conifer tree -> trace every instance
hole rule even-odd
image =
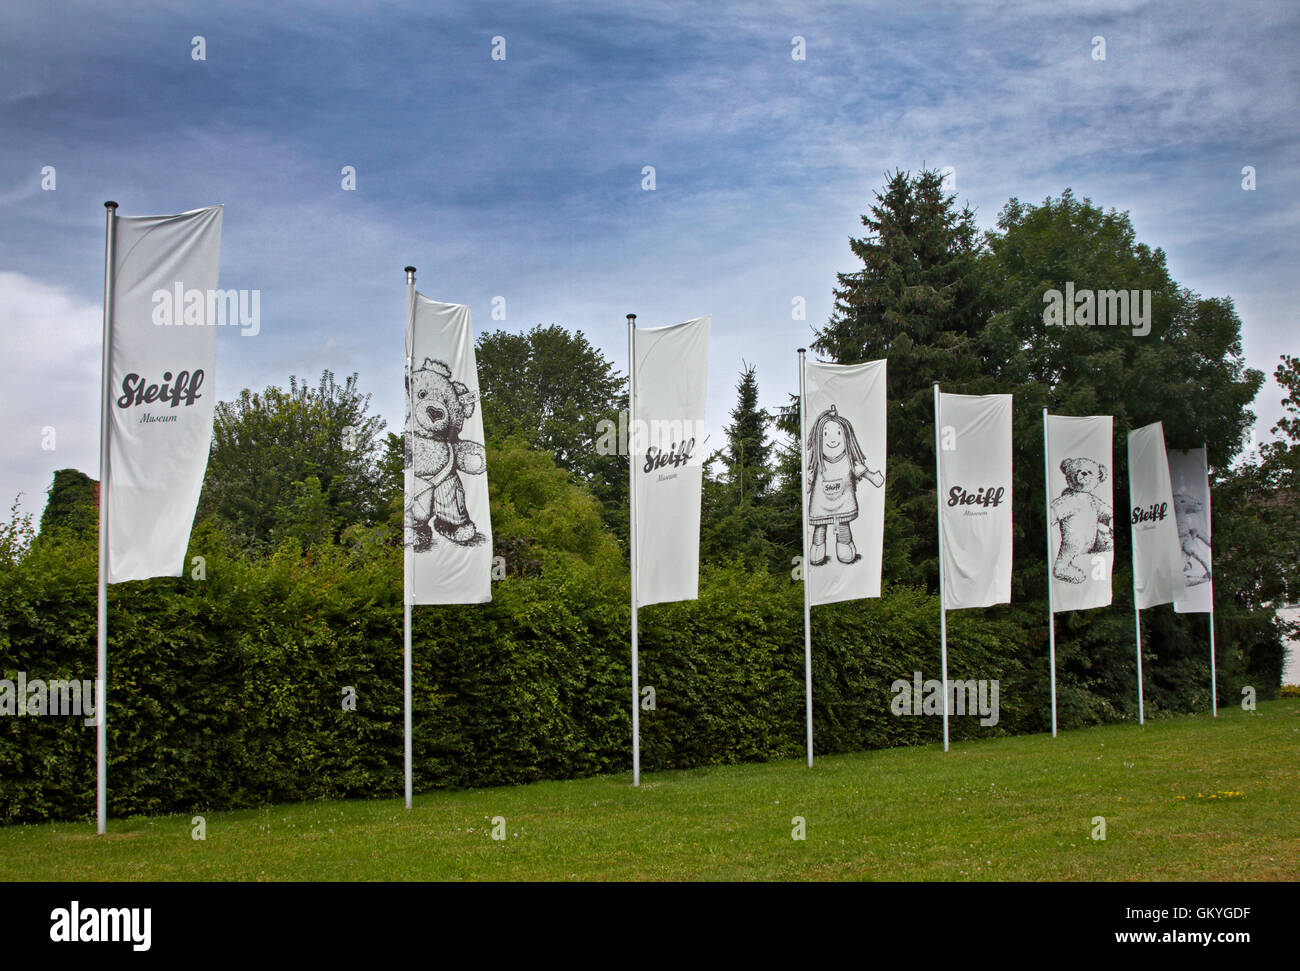
[[[730,415],[732,422],[727,428],[726,460],[730,485],[737,494],[739,501],[761,502],[767,495],[772,479],[772,470],[768,467],[772,446],[767,435],[772,422],[772,417],[758,405],[759,393],[755,370],[752,365],[744,364],[737,390],[738,400]]]
[[[937,583],[937,541],[935,537],[933,382],[941,381],[946,391],[977,394],[996,392],[979,338],[988,314],[979,260],[982,248],[972,209],[956,209],[954,196],[945,192],[943,176],[927,169],[917,174],[895,172],[861,221],[870,234],[849,240],[852,252],[862,263],[861,269],[839,274],[833,316],[811,344],[810,355],[843,364],[888,358],[888,473],[884,575],[889,579]]]
[[[706,562],[740,561],[756,567],[774,566],[785,553],[773,544],[773,533],[779,529],[779,508],[770,502],[774,470],[770,466],[772,447],[768,431],[774,419],[758,404],[759,392],[755,368],[744,362],[737,387],[737,402],[730,414],[731,424],[726,427],[726,445],[710,455],[706,461],[701,531],[702,553]]]

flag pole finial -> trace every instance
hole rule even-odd
[[[109,210],[116,210],[118,207],[118,202],[109,200],[104,203],[105,208]]]

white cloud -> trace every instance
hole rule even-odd
[[[0,499],[6,510],[16,494],[22,492],[21,508],[39,518],[54,471],[72,466],[98,479],[99,397],[101,361],[102,308],[58,288],[19,273],[0,271],[0,319],[5,330],[3,365],[7,376],[0,388],[0,424],[4,429],[5,462],[0,467]],[[53,429],[54,450],[41,448],[48,429]]]

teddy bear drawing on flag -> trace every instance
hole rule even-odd
[[[485,450],[483,444],[459,439],[465,423],[473,413],[477,395],[461,382],[453,380],[451,368],[443,361],[426,358],[420,368],[413,370],[407,380],[408,432],[405,443],[405,468],[413,470],[417,485],[407,499],[405,521],[405,541],[416,553],[432,549],[434,531],[461,546],[479,545],[486,539],[469,516],[461,474],[479,475],[485,471]]]
[[[1066,458],[1059,466],[1068,485],[1050,505],[1052,524],[1060,527],[1060,543],[1053,567],[1053,575],[1060,580],[1076,584],[1084,582],[1088,576],[1076,561],[1081,555],[1098,553],[1113,549],[1112,508],[1093,493],[1106,478],[1106,466],[1088,458]]]

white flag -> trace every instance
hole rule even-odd
[[[479,388],[470,309],[466,306],[436,302],[416,293],[408,304],[405,459],[405,603],[410,604],[484,603],[491,600],[492,543],[483,428],[479,406]]]
[[[1012,563],[1012,395],[973,396],[941,393],[938,415],[940,518],[945,609],[975,608],[1010,602]]]
[[[1088,609],[1105,606],[1112,603],[1112,584],[1114,521],[1112,482],[1112,445],[1113,419],[1109,416],[1073,417],[1047,415],[1049,517],[1049,572],[1054,612]]]
[[[212,435],[216,311],[222,220],[221,205],[173,216],[116,217],[107,400],[103,404],[108,410],[108,471],[106,484],[109,543],[105,577],[109,583],[160,576],[180,576],[205,472]]]
[[[634,400],[628,441],[635,493],[636,605],[698,599],[699,534],[702,494],[702,463],[706,391],[708,341],[711,317],[707,315],[681,324],[633,331]]]
[[[1206,452],[1204,448],[1185,451],[1168,450],[1168,459],[1175,515],[1183,561],[1183,574],[1187,587],[1186,596],[1175,601],[1174,608],[1177,613],[1209,613],[1213,610],[1210,493]]]
[[[1130,486],[1131,524],[1136,605],[1140,609],[1175,601],[1183,596],[1186,586],[1183,574],[1183,560],[1174,513],[1172,491],[1162,425],[1157,422],[1129,432],[1127,445]]]
[[[886,436],[886,360],[849,365],[805,362],[805,399],[802,403],[806,476],[804,495],[809,549],[804,551],[810,605],[880,596],[884,519]]]

